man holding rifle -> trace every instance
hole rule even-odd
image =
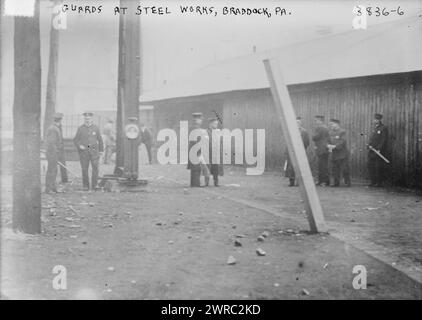
[[[378,187],[382,186],[384,175],[383,177],[384,165],[385,163],[389,163],[388,159],[384,157],[387,153],[388,139],[388,129],[382,122],[382,114],[376,113],[374,116],[374,128],[370,136],[368,146],[369,151],[368,154],[368,167],[370,179],[370,187]]]

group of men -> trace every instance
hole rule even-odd
[[[82,171],[82,186],[85,191],[93,190],[97,189],[98,181],[100,160],[104,155],[104,151],[107,151],[103,162],[108,163],[115,144],[115,139],[113,135],[112,121],[108,121],[104,129],[105,143],[98,126],[94,124],[92,111],[83,113],[84,119],[84,123],[79,127],[73,140],[75,146],[78,152]],[[45,137],[46,158],[48,162],[45,184],[45,193],[59,192],[56,183],[56,179],[58,171],[58,166],[60,166],[62,177],[62,183],[68,182],[65,158],[62,124],[63,113],[54,113],[54,122],[47,130]],[[142,124],[140,124],[141,130],[141,137],[140,142],[146,145],[148,153],[149,163],[151,163],[151,152],[152,136],[148,129]],[[89,166],[91,166],[92,174],[89,180]]]
[[[218,150],[220,161],[217,163],[213,163],[213,158],[217,158],[213,154],[213,139],[212,130],[218,130],[219,124],[219,119],[215,117],[208,119],[208,129],[202,129],[203,117],[202,113],[192,113],[193,119],[192,130],[200,130],[200,134],[197,139],[197,141],[189,141],[189,152],[193,146],[202,139],[208,140],[209,146],[208,162],[204,157],[199,150],[198,155],[199,163],[193,163],[189,156],[187,168],[190,170],[190,187],[201,187],[201,176],[204,176],[204,187],[210,186],[209,185],[211,175],[213,178],[214,186],[219,187],[219,176],[223,176],[224,173],[222,161],[222,149]]]
[[[351,187],[349,159],[350,161],[350,152],[347,145],[346,132],[340,125],[340,121],[333,118],[329,120],[328,125],[325,124],[325,117],[322,115],[317,115],[314,120],[315,126],[312,137],[315,147],[315,151],[317,166],[317,186],[326,186],[339,187],[342,177],[346,186]],[[376,113],[374,116],[374,125],[368,141],[368,167],[371,187],[382,186],[384,179],[383,171],[384,172],[388,142],[388,129],[382,122],[382,114]],[[289,186],[296,186],[296,179],[292,164],[287,152],[287,156],[286,175],[289,179]],[[301,135],[305,150],[309,147],[310,143],[309,135],[302,125],[301,117],[297,117],[297,122]],[[330,184],[329,164],[331,162],[333,182],[334,183]]]
[[[316,115],[315,120],[315,127],[312,137],[315,147],[317,166],[317,186],[330,186],[329,162],[331,162],[333,181],[332,187],[339,187],[342,176],[345,185],[351,187],[349,160],[350,154],[347,144],[346,131],[341,127],[338,119],[331,118],[327,127],[324,115]],[[84,122],[78,129],[73,141],[78,151],[82,170],[82,182],[84,190],[93,190],[97,188],[99,169],[99,161],[105,150],[103,139],[99,129],[93,122],[93,112],[84,112]],[[189,141],[189,150],[201,139],[207,139],[209,144],[209,161],[205,161],[199,150],[199,163],[193,163],[189,158],[187,167],[190,171],[190,187],[201,187],[201,176],[204,176],[204,186],[209,186],[211,175],[215,186],[219,186],[219,177],[224,174],[222,162],[222,150],[218,150],[220,159],[219,163],[213,163],[213,138],[212,131],[219,129],[219,119],[215,117],[208,119],[208,129],[202,129],[203,117],[202,113],[194,113],[192,129],[200,129],[201,133],[197,141]],[[64,114],[56,113],[54,117],[54,122],[47,130],[45,139],[46,145],[46,156],[48,163],[45,188],[46,193],[57,192],[56,179],[58,171],[60,165],[62,182],[66,183],[68,179],[66,169],[63,136],[61,122]],[[385,156],[388,144],[388,129],[382,122],[382,115],[377,112],[374,116],[374,125],[368,143],[368,167],[371,187],[382,186],[384,178]],[[141,138],[140,143],[144,143],[147,148],[149,163],[151,163],[151,154],[152,136],[149,130],[142,124],[140,124]],[[287,153],[286,175],[289,179],[289,186],[296,186],[296,176],[290,159]],[[310,146],[310,136],[302,125],[302,119],[298,117],[297,122],[305,149]],[[88,171],[91,164],[92,170],[91,180],[90,181]],[[107,156],[105,161],[109,161]]]

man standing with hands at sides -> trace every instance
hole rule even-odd
[[[290,178],[289,179],[289,186],[291,187],[295,186],[295,182],[296,178],[292,163],[288,153],[287,147],[285,153],[286,155],[287,160],[286,173],[285,171],[286,177]],[[309,135],[304,127],[303,129],[302,123],[302,119],[301,117],[297,117],[296,119],[299,130],[300,131],[305,150],[306,151],[310,143],[309,136]]]
[[[318,173],[318,179],[317,186],[329,186],[328,159],[329,155],[328,148],[329,134],[329,130],[324,123],[325,117],[321,115],[317,115],[315,118],[315,128],[314,133],[312,138],[313,142],[314,140],[317,159]]]
[[[199,163],[195,164],[191,162],[190,155],[188,158],[188,162],[187,169],[190,170],[190,187],[201,187],[200,181],[201,173],[205,176],[205,180],[209,179],[209,171],[207,166],[203,159],[203,155],[198,152]],[[208,139],[206,130],[202,129],[202,122],[203,120],[202,113],[192,113],[193,121],[192,130],[199,129],[203,133],[198,137],[196,141],[189,141],[188,153],[190,153],[191,148],[198,143],[202,139]]]
[[[330,139],[328,147],[331,154],[331,158],[334,181],[333,187],[340,187],[340,177],[343,176],[344,182],[347,187],[351,187],[349,168],[349,151],[347,147],[346,136],[346,131],[340,127],[340,121],[336,119],[330,119]]]
[[[62,158],[61,154],[64,148],[63,145],[63,140],[61,128],[61,122],[63,117],[63,113],[54,113],[54,123],[47,129],[46,138],[46,156],[48,164],[45,180],[45,192],[48,193],[54,192],[57,193],[56,179],[58,171],[58,163]]]
[[[109,164],[110,162],[111,156],[114,151],[116,144],[116,136],[114,128],[114,123],[112,120],[108,120],[103,130],[104,138],[105,151],[104,158],[104,164]]]
[[[104,150],[103,142],[99,128],[93,124],[93,113],[89,112],[84,112],[84,124],[79,127],[74,138],[74,143],[79,153],[80,160],[82,171],[83,189],[87,191],[90,190],[89,178],[88,171],[89,165],[91,162],[92,171],[91,186],[91,190],[96,190],[99,171],[99,159]]]
[[[141,144],[142,142],[144,144],[147,151],[149,164],[153,163],[152,162],[152,154],[151,150],[153,142],[153,138],[151,133],[149,129],[146,127],[144,123],[140,123],[141,140]]]
[[[374,127],[369,139],[368,148],[369,148],[368,157],[368,167],[370,178],[370,187],[377,187],[382,186],[384,175],[383,176],[384,164],[385,160],[384,160],[371,149],[371,147],[377,151],[384,156],[387,154],[388,138],[388,129],[382,122],[383,114],[376,113],[374,116]]]
[[[210,173],[213,177],[214,186],[219,187],[219,176],[223,176],[224,171],[223,167],[222,156],[221,158],[222,152],[222,145],[220,140],[219,148],[215,150],[213,148],[213,130],[218,130],[218,118],[211,118],[207,120],[209,121],[209,126],[207,130],[209,141],[209,161],[208,168]],[[213,154],[218,154],[219,163],[213,163]],[[208,186],[209,184],[209,177],[205,176],[205,185]]]

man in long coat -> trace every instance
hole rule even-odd
[[[80,160],[82,171],[83,186],[84,190],[90,190],[89,177],[88,172],[90,163],[92,168],[91,189],[96,190],[99,172],[99,159],[104,150],[104,146],[101,134],[99,129],[93,122],[93,113],[89,112],[84,112],[84,124],[79,127],[74,138],[74,143],[79,153]]]
[[[347,145],[346,136],[346,131],[340,127],[340,121],[337,119],[330,119],[330,125],[331,129],[330,131],[329,150],[331,154],[331,159],[334,182],[333,187],[338,187],[340,184],[340,179],[342,175],[346,186],[350,187],[351,184],[350,179],[349,158],[350,156]]]
[[[369,139],[368,148],[370,146],[376,150],[384,156],[386,156],[388,151],[388,129],[382,122],[383,116],[377,112],[374,116],[374,127]],[[368,154],[368,167],[370,178],[370,185],[375,187],[383,185],[384,179],[385,161],[374,152],[373,150],[369,149]]]
[[[46,156],[48,163],[46,175],[45,180],[45,193],[57,192],[56,180],[58,171],[58,163],[61,158],[61,153],[63,149],[63,140],[61,128],[61,122],[63,117],[63,113],[54,113],[54,123],[47,129],[46,138]]]
[[[296,178],[294,170],[287,148],[286,147],[285,155],[286,153],[287,162],[285,174],[289,179],[289,186],[295,186],[295,182]],[[308,147],[310,143],[309,135],[306,130],[302,125],[302,119],[301,117],[297,117],[296,121],[299,129],[304,146],[305,150],[305,152]]]
[[[324,186],[328,186],[329,184],[328,157],[329,159],[328,145],[329,135],[329,131],[328,127],[324,123],[325,117],[321,115],[317,115],[315,118],[315,122],[316,126],[312,139],[315,144],[315,150],[317,158],[318,172],[318,180],[317,185]]]
[[[219,187],[219,176],[224,176],[224,169],[222,159],[222,148],[223,146],[221,142],[221,137],[220,140],[220,144],[215,143],[217,148],[213,148],[213,144],[214,140],[213,133],[219,130],[218,125],[218,118],[211,118],[207,120],[209,121],[209,125],[207,130],[209,142],[209,161],[208,165],[209,171],[213,178],[214,186]],[[213,156],[216,153],[218,153],[218,159],[219,159],[218,163],[214,163]],[[208,186],[209,184],[209,177],[205,177],[205,185]]]
[[[205,177],[205,179],[209,178],[209,170],[200,151],[199,151],[197,155],[199,159],[199,163],[192,163],[190,156],[190,151],[192,147],[201,141],[201,139],[208,139],[206,130],[201,127],[203,119],[202,113],[192,113],[193,119],[192,131],[198,129],[203,133],[199,136],[198,136],[196,141],[189,141],[188,150],[189,153],[187,169],[190,170],[190,187],[202,187],[200,182],[201,172]]]

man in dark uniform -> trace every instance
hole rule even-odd
[[[322,186],[329,186],[328,160],[329,154],[328,149],[329,131],[327,127],[324,123],[325,117],[321,115],[317,115],[315,118],[315,125],[316,125],[312,139],[314,141],[317,159],[318,173],[318,180],[317,185]]]
[[[86,191],[90,189],[88,172],[89,164],[91,163],[92,170],[91,189],[93,190],[97,187],[97,183],[99,171],[99,164],[100,154],[102,154],[104,150],[103,140],[98,127],[93,124],[93,113],[89,112],[84,112],[84,124],[79,127],[74,138],[74,143],[79,153],[80,161],[82,169],[83,187]]]
[[[63,140],[61,128],[61,121],[64,115],[60,113],[54,113],[54,123],[47,129],[46,138],[46,156],[48,164],[45,180],[45,192],[48,193],[54,192],[58,192],[56,184],[56,179],[58,171],[57,165],[61,158],[61,154],[64,148],[63,145]]]
[[[369,139],[368,148],[370,146],[385,156],[387,154],[388,140],[388,129],[382,122],[382,115],[377,113],[374,116],[374,127]],[[384,177],[383,173],[385,164],[384,160],[380,157],[373,151],[369,149],[368,156],[368,166],[370,178],[370,185],[375,187],[382,186],[383,181]]]
[[[347,147],[346,135],[346,131],[340,127],[340,121],[336,119],[330,119],[330,138],[328,147],[331,154],[331,158],[334,181],[333,187],[340,187],[340,179],[341,175],[343,176],[345,185],[349,187],[351,186],[350,178],[349,165],[349,151]]]
[[[202,171],[203,173],[203,165],[201,165],[201,163],[196,164],[192,163],[190,157],[188,157],[188,162],[187,169],[190,170],[190,186],[193,187],[201,187],[200,181],[201,173]],[[192,130],[198,129],[203,130],[201,127],[203,119],[202,114],[203,113],[194,113],[192,114],[193,118],[193,121]],[[189,141],[189,145],[188,150],[190,153],[191,148],[203,138],[204,137],[198,137],[196,141]],[[198,152],[199,159],[202,155]],[[203,133],[206,135],[206,132]]]
[[[286,153],[287,163],[285,175],[289,178],[289,185],[290,187],[295,186],[295,181],[296,179],[294,169],[290,158],[288,153],[288,149],[286,147],[285,155]],[[309,135],[306,130],[304,127],[303,129],[301,117],[297,117],[296,119],[297,123],[301,136],[304,146],[305,150],[305,152],[308,147],[310,143]]]
[[[218,118],[209,118],[209,126],[207,130],[209,141],[209,161],[208,168],[210,173],[213,177],[214,186],[219,187],[219,176],[223,176],[224,172],[222,158],[222,144],[220,140],[220,145],[218,150],[213,150],[213,139],[212,134],[213,130],[218,130]],[[213,163],[213,153],[218,153],[219,163]],[[209,184],[209,177],[205,176],[205,185],[208,186]]]

